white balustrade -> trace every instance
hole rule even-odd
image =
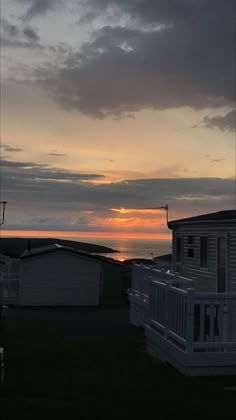
[[[17,278],[4,278],[0,280],[0,302],[3,303],[13,303],[18,300],[19,292],[19,279]]]
[[[236,350],[236,294],[204,293],[198,293],[194,291],[192,279],[185,278],[174,273],[168,273],[149,267],[134,264],[133,269],[133,286],[131,294],[136,294],[137,297],[148,305],[148,313],[146,321],[142,325],[148,325],[160,335],[177,346],[188,353],[195,352],[219,351]],[[139,304],[138,299],[135,303],[137,308]]]
[[[194,293],[194,306],[195,311],[194,324],[194,349],[205,348],[203,347],[218,349],[219,351],[223,351],[228,348],[236,347],[236,294],[210,293],[211,294],[201,293]]]

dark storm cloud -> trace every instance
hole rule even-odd
[[[234,0],[225,1],[220,0],[170,1],[163,0],[115,1],[98,0],[85,2],[87,6],[92,6],[96,16],[105,16],[108,7],[114,9],[117,14],[130,16],[126,26],[106,26],[95,32],[90,42],[84,44],[80,52],[70,53],[67,61],[55,71],[45,71],[39,81],[66,109],[75,109],[98,118],[103,118],[108,115],[118,116],[144,109],[163,109],[188,106],[198,109],[234,104],[235,98],[235,70],[234,51],[235,47],[234,30]]]
[[[208,117],[208,116],[203,119],[203,123],[206,127],[211,128],[217,128],[223,131],[230,131],[234,132],[236,127],[236,110],[233,110],[222,116],[221,115],[213,117]]]

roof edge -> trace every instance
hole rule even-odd
[[[179,225],[196,224],[203,224],[226,223],[235,222],[236,224],[236,218],[234,219],[219,219],[211,220],[207,219],[203,220],[183,220],[185,219],[180,220],[176,220],[168,222],[168,228],[172,230],[174,224],[175,225]]]

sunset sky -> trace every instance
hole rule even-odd
[[[1,200],[7,200],[6,220],[1,234],[51,235],[113,237],[168,237],[164,211],[142,209],[169,204],[170,219],[235,208],[235,0],[1,0]]]

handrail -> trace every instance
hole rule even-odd
[[[145,323],[155,330],[160,335],[170,342],[174,341],[183,347],[180,347],[189,353],[196,351],[216,349],[216,351],[222,351],[222,348],[230,349],[235,347],[236,334],[234,330],[236,326],[236,321],[235,317],[236,309],[236,293],[211,293],[199,292],[193,289],[194,284],[192,280],[185,277],[179,276],[175,273],[166,273],[162,271],[148,267],[136,265],[134,268],[134,277],[133,290],[140,298],[136,303],[133,299],[133,305],[140,305],[140,311],[146,311],[148,306],[148,314]],[[141,305],[145,297],[145,307]]]
[[[151,277],[149,278],[153,277],[152,281],[153,280],[158,281],[165,283],[167,281],[168,281],[172,283],[177,283],[181,285],[192,285],[194,280],[195,279],[188,278],[180,275],[176,273],[168,272],[151,267],[150,266],[140,265],[133,263],[133,267],[134,273],[137,276],[134,280],[137,281],[144,282],[146,281],[145,277],[145,273]],[[142,279],[138,278],[137,277],[141,276],[143,275]]]
[[[203,292],[199,293],[200,292],[195,292],[194,295],[195,299],[211,300],[212,299],[222,300],[227,299],[236,299],[236,293],[207,293]]]
[[[166,283],[164,283],[160,281],[156,280],[152,280],[151,283],[151,284],[160,286],[161,287],[165,288],[166,287]]]
[[[211,342],[207,341],[209,342],[194,342],[193,346],[194,346],[195,349],[199,349],[203,348],[207,349],[222,348],[228,348],[226,349],[236,348],[236,341],[217,341]]]

